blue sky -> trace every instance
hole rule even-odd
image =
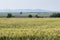
[[[60,11],[60,0],[0,0],[0,9],[41,9],[54,11]]]

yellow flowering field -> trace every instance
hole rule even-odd
[[[0,40],[60,40],[60,18],[0,18]]]

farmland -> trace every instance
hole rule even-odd
[[[60,18],[0,18],[0,40],[60,40]]]

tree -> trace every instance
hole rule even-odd
[[[28,17],[31,18],[32,18],[32,17],[31,13]]]
[[[60,17],[60,13],[52,13],[54,14],[50,15],[50,17]]]
[[[22,14],[22,12],[19,13]]]
[[[37,15],[34,16],[37,18],[39,18],[39,16]]]
[[[10,13],[8,13],[7,18],[11,18],[12,16],[12,14]]]

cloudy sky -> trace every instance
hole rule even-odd
[[[54,11],[60,11],[60,0],[0,0],[0,9],[41,9]]]

